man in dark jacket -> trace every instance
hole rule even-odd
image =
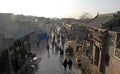
[[[71,72],[73,61],[72,63],[71,57],[68,62],[69,69]]]
[[[67,59],[65,59],[63,63],[63,65],[66,72],[67,64]]]

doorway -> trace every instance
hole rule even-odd
[[[95,65],[97,65],[98,67],[99,63],[99,56],[100,52],[99,47],[95,46]]]

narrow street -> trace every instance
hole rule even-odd
[[[47,50],[46,46],[46,42],[45,41],[41,41],[40,43],[40,47],[38,49],[37,45],[32,46],[32,50],[36,52],[38,58],[41,58],[40,62],[39,62],[37,70],[34,71],[34,74],[81,74],[81,71],[78,67],[75,60],[74,55],[70,56],[69,55],[65,55],[65,53],[64,54],[63,56],[60,55],[60,51],[55,49],[55,48],[56,47],[52,48],[52,43],[51,45],[53,37],[55,34],[53,33],[51,33],[51,36],[52,38],[48,40],[48,42],[50,46],[49,53]],[[62,64],[65,58],[70,59],[68,58],[72,58],[73,64],[73,66],[71,72],[68,68],[68,66],[66,71],[65,72],[63,65]],[[62,41],[60,36],[60,41],[59,45],[61,46]],[[64,52],[65,52],[66,44],[64,44]],[[56,38],[55,38],[56,40],[58,39]],[[63,50],[63,47],[62,48]]]

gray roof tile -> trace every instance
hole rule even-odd
[[[112,13],[108,14],[99,14],[95,17],[89,22],[84,26],[91,27],[100,27],[98,28],[102,27],[102,24],[104,24],[109,21],[113,19],[113,14],[115,13]]]

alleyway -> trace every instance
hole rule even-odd
[[[65,56],[65,53],[64,56],[60,56],[60,53],[58,49],[57,51],[54,47],[53,49],[51,43],[52,39],[49,39],[48,43],[49,43],[50,47],[49,51],[50,49],[49,54],[47,50],[45,41],[41,41],[40,43],[40,47],[38,49],[36,45],[32,46],[32,50],[36,52],[37,53],[37,57],[41,58],[41,60],[38,65],[38,69],[36,70],[35,70],[34,74],[81,74],[81,72],[77,65],[76,64],[74,57],[73,59],[74,56]],[[67,57],[67,59],[71,57],[73,61],[73,66],[72,71],[69,71],[68,67],[66,71],[65,72],[63,65],[62,65],[64,58],[66,58]],[[60,42],[61,44],[61,41]]]

